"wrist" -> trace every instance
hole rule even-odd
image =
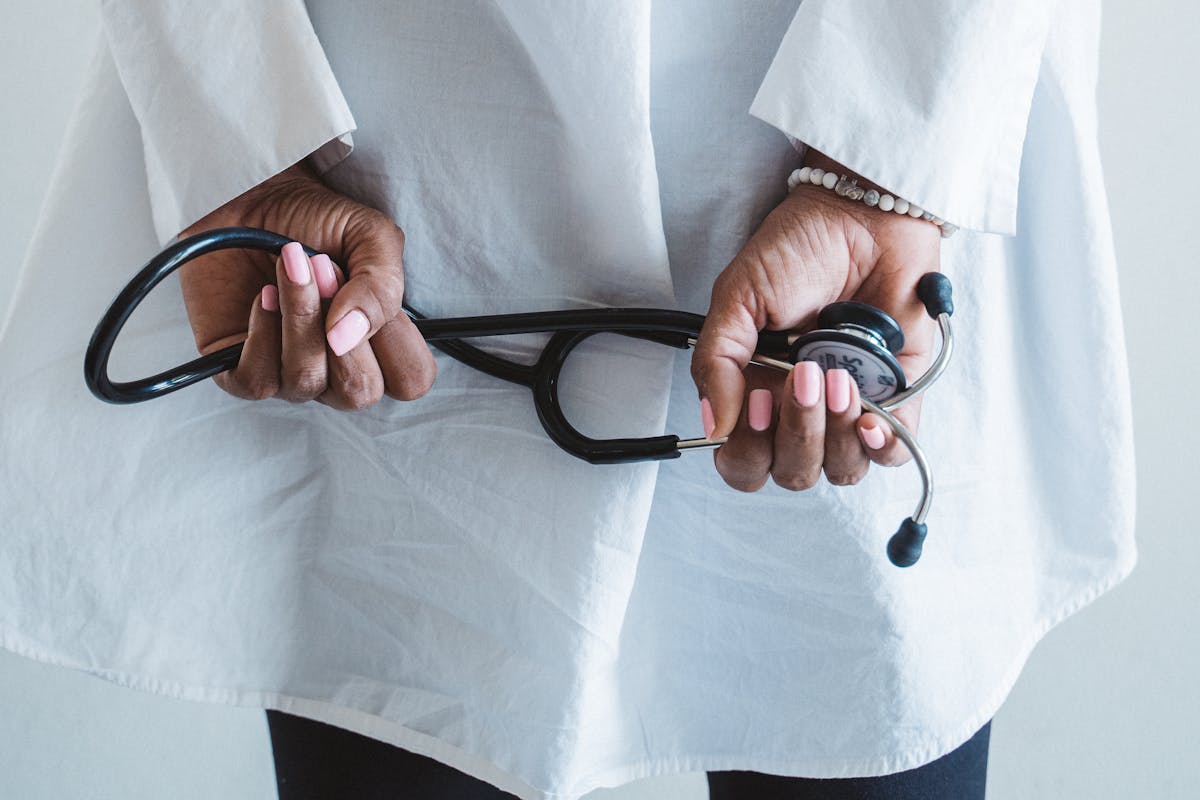
[[[885,188],[862,176],[811,147],[807,147],[804,158],[802,160],[802,166],[807,166],[816,169],[820,169],[827,173],[831,172],[840,176],[844,175],[856,181],[859,186],[866,190],[874,189],[881,194],[889,193]]]
[[[181,238],[199,232],[221,227],[248,225],[254,227],[263,227],[262,221],[257,220],[255,212],[262,209],[274,197],[317,184],[323,186],[314,168],[304,160],[289,167],[246,191],[205,215],[180,233]]]

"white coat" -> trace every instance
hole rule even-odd
[[[923,764],[961,744],[998,710],[1038,638],[1126,575],[1135,561],[1128,379],[1094,113],[1098,9],[1083,0],[685,2],[681,0],[377,3],[108,0],[94,73],[76,113],[0,344],[0,644],[13,651],[175,697],[285,709],[427,754],[526,798],[566,798],[654,773],[728,768],[825,777],[890,773]],[[781,196],[797,157],[790,135],[965,229],[942,246],[943,269],[954,280],[959,348],[948,373],[924,400],[921,435],[939,481],[924,559],[909,571],[888,564],[884,543],[916,498],[913,468],[873,469],[862,485],[740,495],[724,486],[704,454],[659,464],[592,467],[561,452],[542,434],[527,393],[439,356],[439,378],[428,397],[348,415],[320,406],[234,400],[209,383],[139,407],[108,407],[87,394],[80,365],[92,327],[122,284],[164,241],[208,211],[313,152],[331,186],[387,211],[406,232],[407,299],[433,316],[604,305],[664,306],[704,312],[713,279]],[[699,412],[685,357],[652,345],[599,336],[568,369],[564,402],[593,435],[698,434]],[[169,282],[130,321],[113,362],[117,379],[152,373],[194,355],[178,290]],[[528,340],[510,340],[506,353],[533,352]]]

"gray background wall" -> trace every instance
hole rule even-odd
[[[989,796],[992,800],[1196,797],[1200,761],[1193,720],[1200,716],[1200,640],[1194,614],[1200,607],[1200,549],[1195,511],[1188,501],[1199,476],[1200,424],[1183,404],[1200,389],[1197,361],[1186,352],[1196,341],[1195,312],[1187,306],[1200,292],[1200,265],[1195,246],[1200,188],[1200,117],[1194,80],[1200,72],[1200,9],[1186,0],[1107,1],[1105,11],[1100,100],[1102,141],[1123,285],[1138,451],[1140,566],[1125,584],[1053,632],[1038,648],[994,727]],[[261,800],[275,797],[268,744],[261,713],[162,699],[0,652],[0,796],[18,798],[151,798]],[[4,306],[30,235],[98,23],[93,5],[76,0],[0,1],[0,309]],[[698,800],[705,797],[703,777],[692,775],[649,781],[595,794],[591,800]]]

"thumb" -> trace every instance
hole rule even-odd
[[[698,338],[691,364],[691,372],[701,400],[702,421],[707,438],[724,438],[731,433],[741,415],[746,386],[743,370],[748,366],[757,346],[759,326],[752,308],[732,295],[719,291],[720,281],[714,288],[710,310]]]
[[[347,282],[334,294],[326,315],[327,342],[335,355],[341,356],[372,336],[394,319],[404,315],[402,303],[404,291],[402,260],[404,237],[399,228],[382,215],[369,214],[347,223],[341,247],[342,261],[347,271]]]
[[[383,215],[372,211],[347,227],[343,239],[342,253],[347,266],[348,280],[333,297],[326,316],[327,338],[331,350],[339,357],[372,336],[371,348],[383,375],[387,394],[397,399],[408,400],[422,396],[430,389],[437,371],[433,356],[424,338],[403,308],[404,287],[402,261],[404,238],[402,231]]]

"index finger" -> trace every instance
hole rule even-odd
[[[381,215],[365,218],[354,225],[348,225],[341,261],[347,272],[347,279],[333,297],[326,316],[326,334],[329,345],[335,355],[341,356],[376,333],[385,325],[402,314],[404,286],[402,260],[404,238],[401,230]]]

